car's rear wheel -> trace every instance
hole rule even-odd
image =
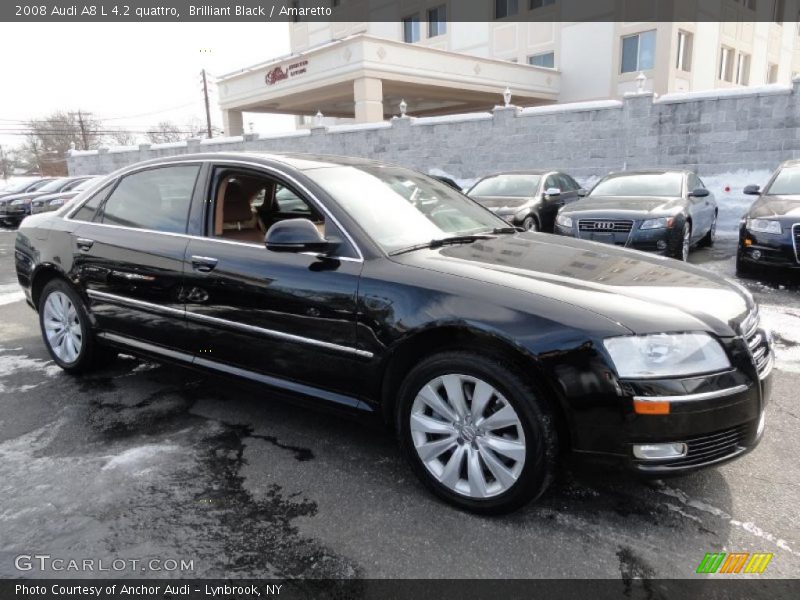
[[[60,279],[53,279],[45,285],[39,300],[39,317],[43,340],[49,353],[56,364],[66,371],[73,373],[85,372],[108,362],[117,354],[111,350],[98,345],[93,335],[87,310],[82,300],[75,290],[66,282]]]
[[[535,218],[531,215],[530,215],[524,219],[522,224],[522,228],[527,231],[535,231],[533,232],[539,231],[539,227],[538,223]]]
[[[525,379],[499,361],[492,358],[465,352],[448,352],[428,357],[409,373],[400,390],[398,418],[401,443],[414,471],[421,481],[439,497],[459,507],[482,513],[501,513],[513,510],[540,496],[551,482],[555,466],[557,436],[549,406]]]
[[[698,245],[702,247],[712,247],[714,244],[716,235],[717,221],[718,216],[716,212],[715,212],[712,218],[711,226],[709,230],[706,234],[701,240]]]

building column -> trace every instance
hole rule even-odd
[[[243,114],[241,111],[233,110],[222,110],[223,122],[223,128],[226,136],[239,136],[244,135],[243,118]]]
[[[359,79],[354,80],[355,119],[357,123],[379,122],[383,121],[383,99],[382,82],[380,79],[364,77]]]

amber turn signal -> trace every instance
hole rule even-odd
[[[670,413],[670,403],[662,401],[650,401],[634,400],[634,410],[636,414],[655,415],[666,415]]]

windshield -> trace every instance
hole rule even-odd
[[[682,192],[682,185],[683,175],[679,173],[650,173],[648,174],[621,174],[609,175],[598,183],[591,192],[589,196],[680,196]]]
[[[60,190],[69,180],[64,178],[60,178],[51,181],[41,187],[37,188],[36,192],[55,192]]]
[[[91,178],[83,181],[74,187],[71,191],[82,191],[90,187],[102,178],[96,177],[98,178]]]
[[[499,196],[522,197],[532,197],[536,195],[541,177],[537,175],[521,174],[507,174],[488,177],[478,182],[469,192],[469,196]]]
[[[326,191],[365,231],[368,235],[388,253],[397,250],[451,236],[490,232],[497,228],[507,228],[508,224],[465,196],[446,185],[416,172],[398,167],[386,166],[360,165],[313,169],[306,171],[306,175]]]
[[[783,168],[770,186],[766,194],[777,195],[800,195],[800,167]]]
[[[16,193],[25,191],[32,184],[31,180],[24,180],[26,181],[17,182],[9,185],[1,189],[0,192],[9,194],[12,193]]]

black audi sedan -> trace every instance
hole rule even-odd
[[[148,161],[116,172],[60,210],[27,217],[18,231],[15,247],[16,272],[30,304],[38,313],[43,341],[54,362],[69,373],[80,373],[103,364],[121,350],[252,381],[330,406],[381,419],[396,432],[413,471],[434,494],[462,508],[485,513],[509,511],[541,495],[553,477],[560,452],[610,457],[640,473],[662,476],[720,464],[755,448],[764,430],[764,407],[769,397],[773,351],[752,296],[739,285],[695,267],[624,249],[532,232],[520,232],[461,193],[419,172],[369,160],[321,156],[224,153],[191,155]]]
[[[612,173],[600,180],[586,197],[560,210],[556,220],[555,233],[661,254],[686,261],[692,246],[712,246],[715,240],[718,208],[714,197],[694,172],[679,170],[640,170]]]
[[[759,266],[795,270],[800,269],[800,160],[792,160],[782,163],[772,176],[762,192],[757,184],[745,186],[744,193],[759,196],[741,220],[736,266],[737,273],[745,275],[752,274]]]
[[[557,171],[537,170],[528,170],[493,174],[479,180],[466,192],[469,196],[511,224],[526,230],[552,232],[556,215],[559,209],[576,200],[584,193],[580,186],[571,176]]]
[[[89,177],[77,176],[79,177],[64,177],[51,179],[33,191],[29,191],[6,196],[0,199],[0,222],[9,225],[17,225],[26,216],[30,215],[33,200],[38,197],[71,190]]]
[[[36,178],[34,179],[27,179],[12,184],[0,189],[0,198],[27,192],[33,192],[53,179],[54,178]]]
[[[35,214],[57,210],[74,198],[81,192],[94,185],[99,178],[94,177],[83,179],[78,179],[73,186],[64,191],[36,196],[32,199],[30,210],[31,214]]]

